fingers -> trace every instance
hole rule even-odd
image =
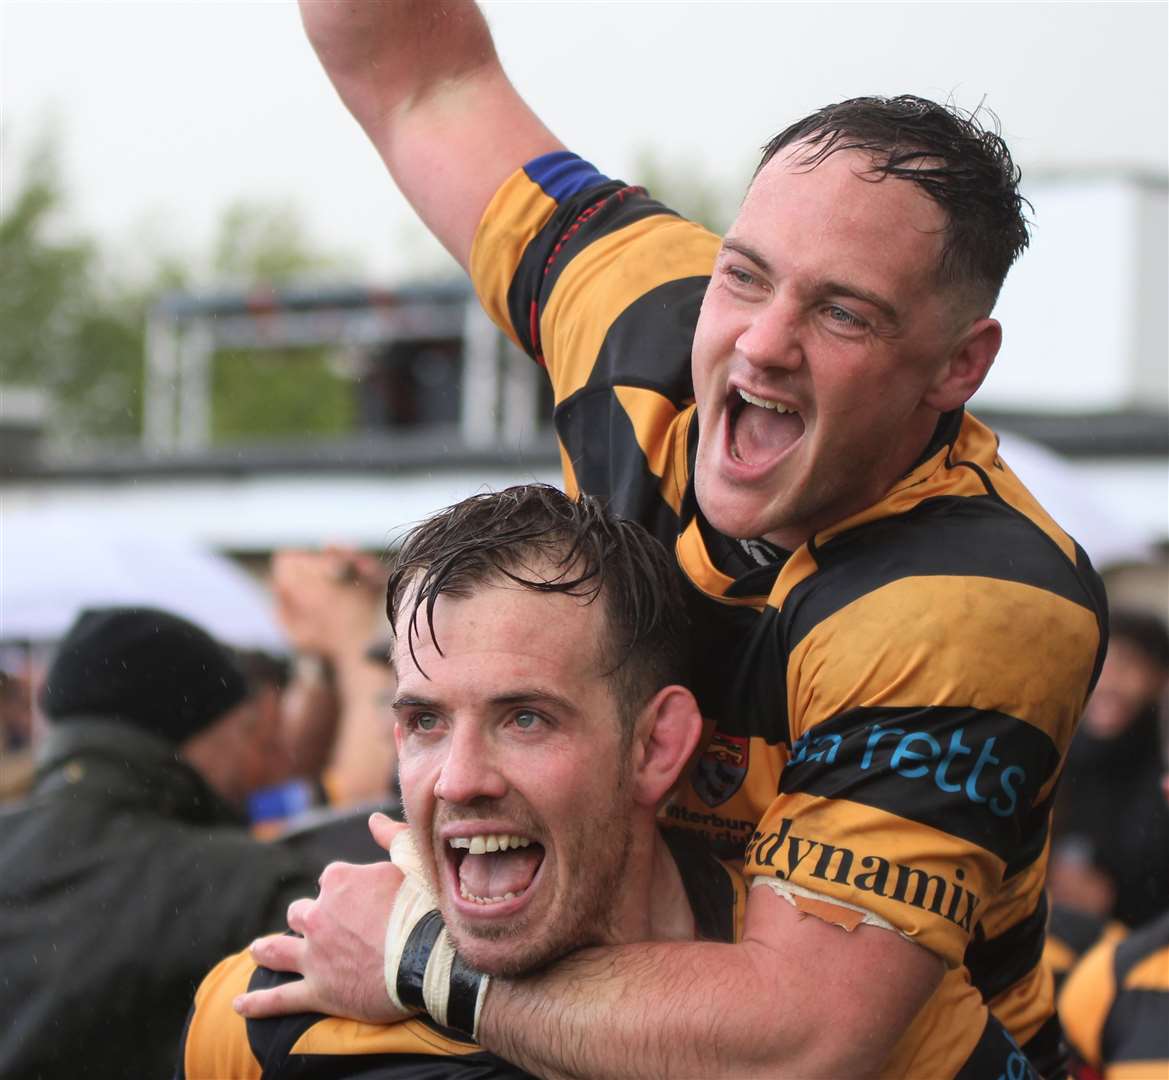
[[[304,939],[285,934],[277,934],[260,938],[253,942],[250,948],[251,957],[257,964],[275,971],[290,972],[304,974],[304,959],[307,946]]]
[[[305,981],[301,980],[268,989],[250,992],[236,997],[232,1003],[233,1009],[243,1017],[251,1019],[257,1019],[293,1013],[322,1011],[319,1007]]]
[[[376,811],[369,817],[369,826],[372,837],[377,844],[388,851],[396,835],[409,827],[405,824],[394,821],[386,815]]]
[[[299,934],[304,934],[306,919],[315,902],[309,898],[302,898],[290,903],[286,916],[289,929]]]

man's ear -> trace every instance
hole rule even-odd
[[[945,363],[939,370],[923,398],[925,404],[941,412],[953,410],[968,401],[979,388],[988,373],[1001,346],[1002,336],[1001,325],[994,319],[984,318],[975,321],[963,335]]]
[[[703,720],[697,702],[690,691],[680,685],[671,685],[660,690],[643,709],[637,719],[632,750],[632,779],[635,799],[639,804],[656,807],[669,793],[695,752],[703,731]]]

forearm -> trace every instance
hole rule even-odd
[[[493,1052],[535,1074],[548,1077],[619,1078],[702,1077],[867,1075],[879,1069],[888,1049],[859,1046],[854,1039],[846,1062],[838,1054],[848,1024],[832,1025],[829,1045],[816,1037],[806,999],[831,1000],[835,984],[846,980],[829,972],[817,980],[814,995],[803,995],[795,985],[784,989],[775,971],[783,965],[772,951],[752,944],[673,943],[633,945],[581,951],[539,975],[514,980],[494,979],[490,985],[481,1015],[479,1042]]]
[[[341,705],[336,735],[327,770],[330,795],[337,804],[355,804],[385,797],[390,788],[397,757],[390,732],[387,698],[393,689],[393,676],[389,667],[360,657],[352,657],[335,665],[338,695]]]

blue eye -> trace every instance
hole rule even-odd
[[[515,726],[524,731],[532,730],[540,724],[541,718],[538,714],[532,711],[525,710],[516,713],[514,718]]]
[[[438,718],[436,714],[430,713],[419,713],[412,716],[409,721],[409,726],[416,731],[425,732],[431,732],[438,726]]]
[[[867,325],[861,320],[845,309],[836,305],[831,305],[826,309],[829,316],[832,320],[846,326],[859,328]]]

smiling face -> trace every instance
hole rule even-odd
[[[865,178],[866,157],[852,150],[834,153],[811,171],[793,161],[805,148],[798,145],[768,163],[754,181],[718,257],[695,334],[693,367],[700,435],[696,471],[697,498],[705,516],[724,534],[744,538],[764,536],[789,549],[879,499],[925,448],[941,411],[961,402],[937,391],[966,327],[935,283],[945,213],[912,182]]]
[[[629,749],[609,681],[602,674],[600,643],[605,626],[602,602],[587,604],[569,596],[500,583],[477,586],[465,599],[440,594],[434,608],[435,645],[421,612],[413,659],[405,643],[409,604],[399,621],[395,658],[399,681],[395,705],[401,786],[407,817],[439,898],[440,911],[460,953],[474,966],[491,974],[516,974],[540,966],[582,945],[613,940],[632,843],[635,813],[648,814],[648,829],[653,830],[653,811],[636,810],[629,782]]]

